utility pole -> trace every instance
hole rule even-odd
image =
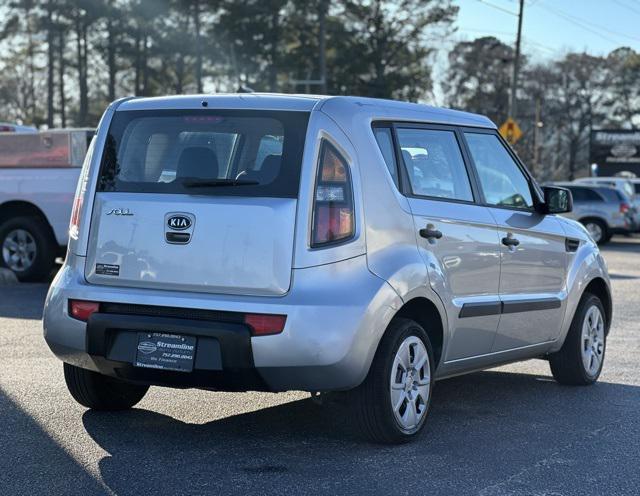
[[[514,60],[511,87],[511,91],[508,116],[515,120],[516,114],[516,97],[520,59],[521,35],[523,18],[524,0],[519,0],[519,4],[518,25]]]
[[[319,49],[319,65],[320,87],[320,94],[327,94],[326,61],[326,17],[330,1],[324,0],[320,3],[318,12],[319,20],[319,37],[318,41]]]
[[[540,149],[539,145],[540,133],[540,129],[542,128],[543,124],[541,120],[541,97],[537,95],[536,102],[534,125],[533,155],[533,168],[532,172],[534,172],[539,176],[541,175],[541,171],[539,169],[539,161],[540,157],[539,155]]]

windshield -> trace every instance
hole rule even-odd
[[[301,112],[196,110],[170,111],[117,111],[110,128],[104,151],[98,190],[108,192],[172,193],[283,197],[297,197],[304,138],[309,114]]]

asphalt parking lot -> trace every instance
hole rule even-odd
[[[113,414],[88,411],[76,404],[67,393],[60,363],[51,355],[42,338],[40,318],[47,285],[21,285],[0,289],[0,495],[31,494],[341,494],[570,495],[640,495],[640,245],[640,239],[616,238],[604,251],[613,281],[615,310],[604,370],[598,385],[584,388],[565,388],[551,380],[547,362],[535,360],[437,383],[433,398],[433,406],[424,435],[415,443],[390,448],[367,444],[353,434],[339,405],[316,406],[305,393],[268,394],[258,393],[238,394],[152,388],[143,401],[130,412]]]

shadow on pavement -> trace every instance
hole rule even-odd
[[[66,494],[88,495],[105,493],[104,488],[54,440],[25,412],[0,390],[0,494],[7,495]]]
[[[624,252],[640,252],[640,238],[633,237],[629,238],[621,237],[615,237],[608,243],[601,247],[601,251],[605,252],[609,251]]]
[[[117,414],[88,411],[82,416],[86,431],[109,455],[99,462],[103,481],[118,495],[154,493],[265,493],[277,489],[277,493],[386,494],[416,493],[418,479],[423,480],[426,493],[469,494],[546,494],[555,490],[562,494],[607,494],[612,487],[632,489],[640,483],[635,457],[640,440],[640,421],[623,423],[620,419],[640,418],[632,413],[640,406],[640,387],[606,383],[580,388],[563,387],[545,377],[502,372],[485,372],[438,383],[433,396],[433,406],[425,434],[416,442],[401,446],[376,446],[354,437],[344,409],[334,404],[320,408],[307,399],[214,421],[203,425],[186,424],[171,417],[140,409]]]
[[[20,283],[12,286],[0,287],[0,317],[23,319],[41,319],[44,305],[48,289],[48,284]]]

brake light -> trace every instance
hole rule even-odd
[[[82,208],[84,203],[84,199],[87,188],[89,171],[91,161],[95,142],[95,137],[91,143],[87,152],[83,166],[79,177],[74,199],[69,228],[69,237],[74,240],[79,239]]]
[[[69,315],[76,319],[87,322],[92,314],[99,311],[99,303],[90,301],[78,300],[69,300]]]
[[[283,331],[286,321],[286,315],[256,314],[245,314],[244,321],[251,329],[252,335],[257,336],[278,334]]]
[[[0,132],[15,132],[15,127],[8,125],[0,125]]]
[[[84,194],[74,197],[74,199],[69,229],[69,236],[72,238],[77,240],[79,235],[80,221],[80,214],[84,198]]]
[[[630,207],[627,203],[623,202],[621,203],[620,204],[620,213],[625,214],[630,211]]]
[[[347,239],[354,235],[354,212],[351,179],[347,162],[332,145],[324,141],[322,146],[314,194],[314,201],[311,246],[317,247]]]

